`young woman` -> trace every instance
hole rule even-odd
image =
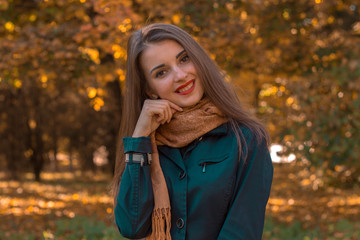
[[[269,137],[263,126],[242,105],[233,89],[226,81],[223,73],[195,40],[181,28],[168,24],[153,24],[136,31],[129,40],[127,54],[128,59],[124,105],[119,137],[119,147],[113,187],[115,202],[115,220],[121,234],[128,238],[207,240],[216,239],[261,239],[263,230],[265,210],[271,188],[273,169],[268,149]]]

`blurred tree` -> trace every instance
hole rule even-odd
[[[280,141],[285,147],[285,153],[295,153],[299,160],[304,160],[315,166],[320,166],[329,175],[337,179],[352,184],[360,178],[359,149],[360,140],[359,123],[359,101],[358,94],[360,87],[360,14],[359,3],[338,0],[328,1],[315,0],[314,2],[305,1],[301,4],[298,2],[288,1],[278,5],[270,6],[274,10],[279,6],[283,9],[281,16],[284,20],[269,19],[261,25],[266,29],[271,29],[271,35],[278,36],[280,41],[274,45],[281,50],[275,60],[277,76],[274,82],[266,85],[260,93],[263,107],[259,110],[272,114],[271,126],[275,134],[275,141]],[[277,30],[270,27],[276,25],[281,28]],[[280,13],[280,9],[274,11]]]
[[[245,99],[258,115],[266,119],[274,141],[281,143],[286,147],[285,151],[295,153],[299,159],[305,159],[314,165],[330,166],[331,174],[341,174],[346,181],[352,181],[360,175],[359,154],[359,96],[360,80],[359,67],[360,17],[359,2],[342,0],[299,0],[265,0],[249,1],[225,0],[179,1],[175,2],[148,0],[42,0],[24,1],[0,0],[0,88],[1,116],[0,131],[2,144],[0,148],[6,155],[8,169],[16,176],[17,164],[27,159],[32,159],[34,172],[40,172],[44,161],[43,156],[52,153],[55,160],[57,151],[63,150],[80,153],[82,169],[95,169],[91,154],[103,144],[109,152],[110,169],[114,168],[114,152],[121,110],[121,88],[125,77],[126,43],[130,33],[145,24],[159,21],[175,24],[183,28],[196,38],[216,61],[231,77],[231,81],[244,90]]]
[[[0,1],[0,51],[2,55],[0,62],[0,77],[2,106],[5,110],[2,115],[3,122],[0,134],[4,144],[1,151],[6,153],[9,171],[16,173],[16,164],[26,159],[30,160],[36,180],[40,180],[40,174],[48,152],[53,151],[55,161],[59,146],[59,141],[66,139],[72,144],[72,149],[80,153],[81,164],[84,169],[94,169],[92,154],[95,149],[102,145],[114,145],[116,141],[116,130],[119,124],[121,96],[120,90],[106,88],[109,82],[118,82],[124,80],[123,68],[126,59],[124,47],[124,40],[132,26],[130,18],[133,14],[126,1],[80,1],[76,2],[69,0],[49,1]],[[114,88],[119,88],[120,84],[112,84]],[[113,151],[113,146],[107,146],[109,151]],[[99,137],[100,132],[106,139]],[[108,105],[104,106],[105,97]]]

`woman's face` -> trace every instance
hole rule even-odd
[[[140,63],[150,89],[146,92],[150,96],[155,95],[163,99],[169,100],[181,107],[188,107],[194,105],[200,101],[204,93],[202,84],[197,74],[195,67],[193,63],[182,46],[175,41],[171,40],[165,40],[158,42],[149,44],[140,57]]]

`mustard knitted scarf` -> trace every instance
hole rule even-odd
[[[152,215],[152,233],[147,238],[147,240],[170,240],[171,238],[170,232],[171,224],[171,209],[168,191],[163,172],[160,165],[157,147],[159,145],[166,145],[175,148],[180,148],[186,146],[199,137],[228,121],[228,120],[216,106],[210,102],[208,98],[203,98],[200,102],[193,106],[186,108],[181,112],[175,112],[171,121],[167,124],[161,125],[156,131],[151,134],[152,158],[152,163],[150,166],[150,171],[154,196],[154,207]]]

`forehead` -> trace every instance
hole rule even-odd
[[[177,42],[173,40],[163,40],[163,41],[152,43],[147,44],[146,48],[143,52],[140,57],[140,62],[143,68],[148,69],[146,68],[160,64],[166,64],[167,61],[175,60],[178,53],[185,49]]]

